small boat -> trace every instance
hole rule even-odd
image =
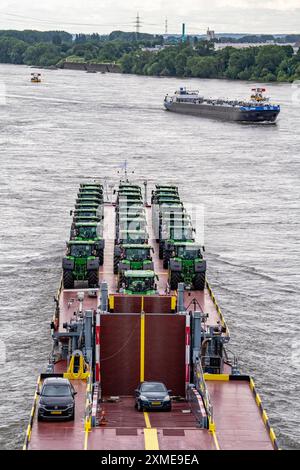
[[[41,81],[41,74],[39,73],[31,73],[31,82],[34,83],[40,83]]]

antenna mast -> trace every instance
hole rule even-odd
[[[165,34],[169,33],[168,32],[168,20],[166,16],[165,23]]]

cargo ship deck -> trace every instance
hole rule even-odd
[[[213,425],[208,429],[200,428],[191,403],[185,400],[173,401],[172,412],[138,412],[134,407],[133,389],[137,386],[141,365],[146,378],[148,370],[158,358],[152,355],[154,341],[151,335],[161,327],[166,339],[158,344],[161,360],[161,374],[168,373],[169,364],[167,359],[174,356],[174,362],[181,353],[180,359],[184,367],[185,347],[184,339],[185,319],[181,321],[180,315],[158,311],[154,313],[144,314],[140,310],[132,312],[106,313],[101,329],[107,331],[100,348],[104,358],[101,367],[101,377],[104,389],[101,403],[96,404],[96,426],[87,429],[85,422],[87,382],[80,380],[72,380],[77,393],[75,401],[75,418],[73,422],[64,421],[38,422],[36,415],[37,395],[31,415],[31,421],[27,431],[28,442],[25,447],[34,450],[50,449],[103,450],[217,450],[240,449],[272,450],[277,444],[276,439],[260,400],[249,377],[230,376],[231,366],[224,366],[227,373],[212,377],[207,376],[207,385],[213,409]],[[59,334],[65,332],[63,324],[70,321],[78,307],[77,292],[83,292],[82,311],[98,309],[100,299],[100,289],[88,289],[82,284],[71,290],[60,289],[58,302],[59,308]],[[104,263],[100,270],[100,283],[107,282],[109,295],[117,293],[117,277],[113,272],[115,209],[114,204],[104,204],[104,236],[105,242]],[[185,309],[193,311],[195,305],[204,313],[208,314],[207,325],[215,325],[219,321],[224,328],[222,335],[229,335],[224,317],[208,284],[204,291],[185,291],[184,296]],[[155,270],[159,277],[158,288],[160,296],[166,295],[168,273],[158,255],[158,245],[154,238],[150,207],[146,207],[149,236],[149,242],[154,248],[153,260]],[[67,362],[61,361],[55,364],[54,372],[60,374],[67,371]],[[126,357],[127,349],[122,334],[128,334],[132,332],[128,349],[129,358]],[[117,355],[120,344],[125,348],[121,359],[113,359]],[[144,337],[142,339],[140,326],[144,322]],[[179,386],[184,388],[184,370]],[[118,394],[118,398],[111,401],[110,396]],[[105,421],[101,424],[100,413],[102,417],[104,411]],[[175,338],[177,333],[183,336],[183,340]],[[176,292],[169,292],[170,297],[177,296]],[[110,378],[107,380],[107,373],[110,369]],[[203,409],[202,401],[197,406]],[[172,335],[168,335],[167,331],[172,331]],[[114,334],[109,336],[107,330]],[[179,320],[175,323],[174,316]]]

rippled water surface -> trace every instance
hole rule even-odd
[[[300,432],[299,375],[300,371],[299,334],[299,211],[300,139],[299,135],[300,111],[297,90],[286,84],[268,86],[269,92],[283,107],[278,125],[272,126],[226,123],[163,112],[162,98],[183,83],[192,88],[200,88],[206,96],[247,97],[251,83],[211,80],[186,80],[64,71],[43,71],[43,84],[33,85],[29,80],[31,69],[21,66],[0,65],[0,163],[0,209],[1,213],[0,236],[0,352],[6,351],[6,363],[2,353],[0,371],[0,448],[16,449],[21,447],[30,410],[37,374],[45,368],[50,347],[49,324],[53,309],[53,299],[60,276],[61,260],[70,224],[69,209],[73,206],[78,184],[84,177],[116,177],[116,169],[126,158],[136,177],[147,178],[151,182],[175,182],[180,184],[183,200],[205,205],[205,242],[209,268],[209,277],[231,330],[231,348],[239,357],[242,371],[253,375],[282,448],[300,448]]]

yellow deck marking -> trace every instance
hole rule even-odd
[[[204,379],[210,381],[208,380],[217,381],[229,381],[229,375],[227,374],[213,374],[205,373],[204,375]]]
[[[147,428],[143,430],[145,431],[144,432],[145,450],[159,450],[159,445],[158,440],[157,431],[155,428],[147,429]]]
[[[218,450],[220,450],[219,442],[218,441],[215,431],[213,431],[212,434],[217,451]]]
[[[148,413],[146,412],[144,412],[144,417],[146,425],[146,428],[150,429],[151,427],[151,425]]]
[[[145,316],[142,312],[141,316],[141,320],[140,339],[140,381],[142,382],[144,381],[144,377],[145,357]]]
[[[85,433],[84,446],[84,450],[88,450],[88,441],[89,431],[86,430]]]

